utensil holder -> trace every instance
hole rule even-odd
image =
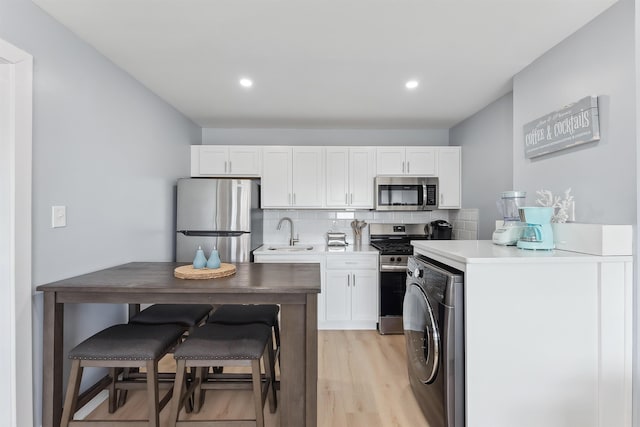
[[[360,249],[362,245],[362,235],[360,234],[354,234],[354,249]]]

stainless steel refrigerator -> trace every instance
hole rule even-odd
[[[192,262],[200,245],[208,258],[213,247],[217,248],[222,262],[252,262],[252,252],[263,244],[263,214],[260,205],[260,187],[259,180],[214,178],[184,178],[177,181],[177,211],[176,262]]]

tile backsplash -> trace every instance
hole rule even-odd
[[[478,227],[479,213],[478,209],[462,209],[450,212],[450,221],[453,225],[453,239],[460,240],[476,240],[478,237]]]
[[[264,210],[263,229],[263,242],[271,244],[287,244],[289,236],[289,224],[284,222],[280,230],[275,229],[281,217],[289,217],[294,223],[294,234],[299,235],[299,243],[326,243],[326,233],[330,230],[344,232],[347,237],[347,242],[353,243],[353,232],[350,225],[354,219],[363,220],[369,223],[427,223],[434,220],[443,219],[451,222],[451,216],[455,211],[437,210],[426,212],[392,212],[360,211],[301,210]],[[369,243],[369,226],[363,229],[363,243]]]

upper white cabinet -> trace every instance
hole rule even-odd
[[[263,149],[262,188],[262,208],[311,208],[323,206],[324,179],[323,160],[323,147],[304,146],[296,147],[270,146]]]
[[[326,206],[338,208],[356,208],[373,209],[373,184],[375,176],[375,149],[366,147],[327,147],[325,172],[326,184]]]
[[[438,207],[441,209],[459,209],[461,206],[461,147],[440,147],[438,150],[438,168],[439,196]]]
[[[262,147],[256,146],[229,146],[207,145],[195,145],[191,147],[191,177],[223,176],[260,177],[261,173],[261,165]]]
[[[191,147],[191,177],[251,177],[262,178],[262,208],[289,208],[374,209],[374,180],[377,175],[406,176],[428,176],[439,177],[438,209],[459,209],[461,205],[461,147],[413,146],[377,147],[333,146],[328,147],[310,146],[241,146],[195,145]]]
[[[398,147],[378,147],[377,152],[376,171],[377,175],[390,175],[429,176],[436,176],[438,173],[438,147]]]

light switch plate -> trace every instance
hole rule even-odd
[[[66,206],[52,206],[52,228],[65,227],[66,225]]]

